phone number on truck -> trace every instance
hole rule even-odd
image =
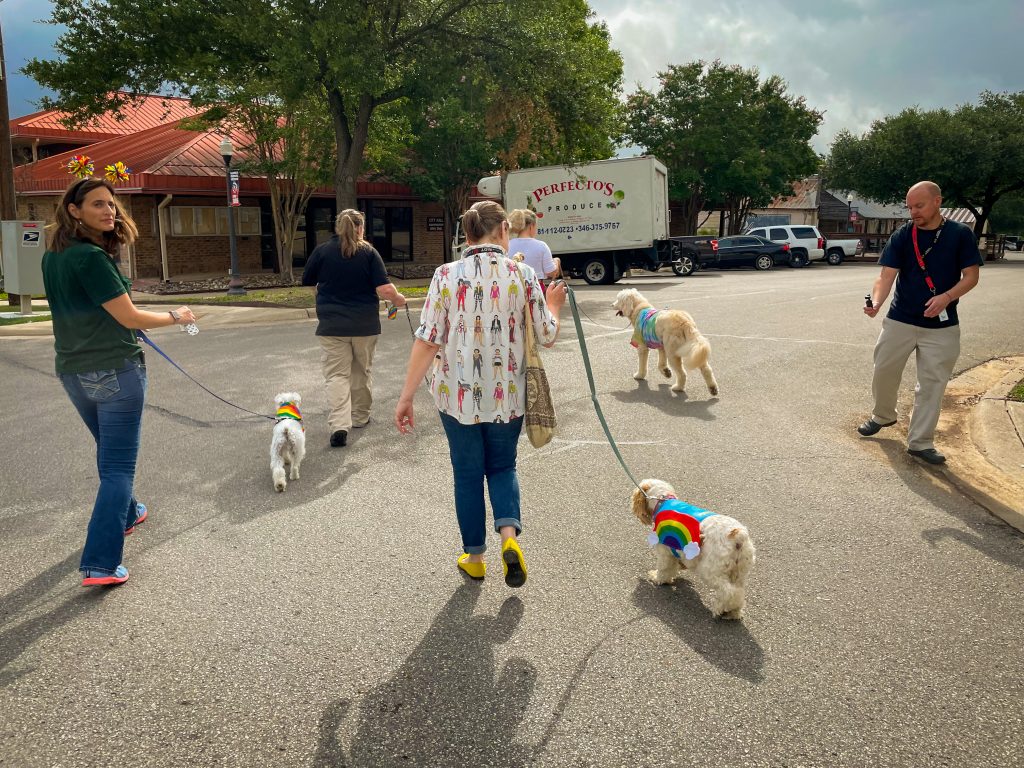
[[[582,224],[571,226],[563,226],[544,228],[539,228],[537,232],[538,236],[542,235],[565,234],[571,234],[575,232],[583,232],[605,230],[614,230],[620,227],[620,222],[603,222],[605,223]]]

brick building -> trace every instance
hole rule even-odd
[[[89,155],[99,176],[104,166],[121,160],[131,169],[130,180],[119,185],[119,194],[139,229],[139,238],[122,261],[124,270],[133,278],[178,279],[199,275],[225,275],[230,266],[225,170],[219,147],[223,135],[215,131],[197,131],[184,128],[181,121],[195,113],[185,100],[148,96],[120,120],[108,115],[73,130],[62,125],[59,111],[41,112],[11,121],[12,142],[19,165],[14,169],[19,218],[50,220],[64,190],[73,179],[65,165],[76,153]],[[367,217],[366,237],[379,251],[393,274],[430,274],[447,252],[442,205],[418,200],[407,186],[386,182],[359,181],[357,190],[358,205]],[[274,271],[277,250],[266,178],[243,175],[240,179],[239,206],[230,209],[235,217],[240,273],[245,274]],[[333,188],[318,189],[308,205],[292,248],[294,266],[301,267],[314,247],[331,236],[336,208]],[[238,161],[244,159],[245,135],[232,135]]]

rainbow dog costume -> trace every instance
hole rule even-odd
[[[289,402],[283,402],[278,408],[275,417],[276,421],[280,422],[285,419],[289,419],[298,421],[304,433],[304,425],[302,425],[302,419],[300,409],[295,403]]]
[[[653,520],[653,530],[647,537],[648,544],[652,547],[662,544],[669,548],[678,559],[692,560],[700,554],[700,522],[716,513],[697,507],[682,501],[672,495],[661,500],[655,509]]]
[[[657,314],[661,311],[653,308],[645,308],[638,314],[634,329],[634,333],[630,342],[633,347],[638,347],[641,342],[649,348],[656,349],[661,349],[663,346],[657,335],[655,327],[656,324]]]

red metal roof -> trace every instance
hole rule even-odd
[[[186,99],[153,95],[139,97],[138,102],[125,104],[120,118],[109,112],[92,119],[87,124],[69,128],[61,122],[68,114],[58,110],[46,110],[10,120],[11,139],[28,138],[78,139],[89,141],[133,134],[169,123],[175,123],[182,119],[197,114],[200,110],[191,106]]]
[[[19,166],[15,169],[15,184],[17,193],[33,195],[62,193],[73,179],[66,169],[67,162],[76,154],[87,154],[93,162],[95,176],[102,176],[104,166],[121,160],[130,168],[130,181],[119,186],[123,193],[176,193],[223,194],[225,189],[225,168],[219,148],[223,135],[215,130],[203,131],[183,130],[174,122],[131,135],[108,139],[83,148],[55,155],[31,164]],[[388,198],[410,198],[413,194],[407,186],[381,181],[359,181],[357,191],[361,197]],[[243,175],[240,179],[240,192],[268,194],[266,177]],[[236,132],[231,135],[238,160],[246,155],[241,148],[251,140],[245,133]],[[317,196],[334,196],[334,188],[327,187],[317,190]]]

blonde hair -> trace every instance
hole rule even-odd
[[[365,229],[365,218],[362,212],[354,209],[345,209],[338,214],[335,221],[335,232],[339,236],[342,254],[343,258],[351,258],[361,247],[369,247],[369,243],[360,236],[360,229]]]
[[[493,234],[507,219],[506,214],[501,205],[493,201],[480,201],[471,206],[462,216],[462,226],[467,235],[467,239],[475,243],[483,241]]]
[[[85,228],[81,221],[72,216],[68,209],[71,204],[80,208],[88,194],[99,188],[105,188],[111,193],[115,209],[114,230],[107,232],[99,233],[103,250],[112,257],[118,257],[120,245],[130,245],[136,239],[138,232],[134,222],[124,209],[111,183],[103,179],[93,177],[75,180],[66,190],[55,213],[55,221],[47,227],[50,231],[48,249],[54,252],[61,252],[69,247],[73,239],[94,241],[91,232]]]
[[[528,228],[536,224],[537,220],[537,216],[533,211],[526,209],[516,209],[511,211],[508,217],[511,233],[517,237]]]

